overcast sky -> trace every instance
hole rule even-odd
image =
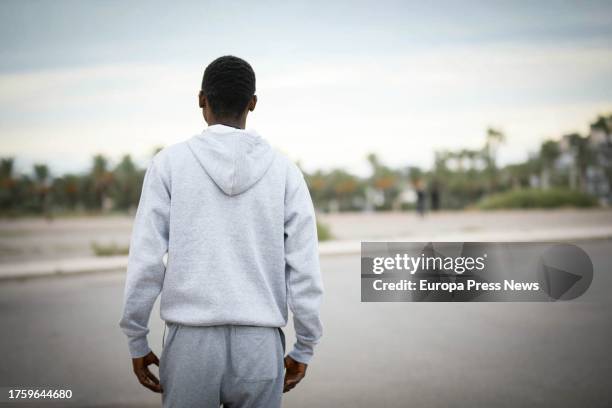
[[[47,162],[55,174],[87,169],[94,153],[104,153],[114,160],[128,152],[143,163],[155,146],[173,144],[202,131],[205,126],[196,102],[203,69],[213,58],[231,53],[249,60],[256,72],[259,103],[247,124],[307,169],[341,167],[362,173],[368,169],[364,156],[373,150],[389,164],[430,166],[435,149],[480,147],[488,125],[504,130],[508,141],[499,154],[505,163],[524,159],[544,139],[575,131],[585,132],[597,114],[612,112],[612,2],[518,2],[464,1],[376,2],[308,2],[226,1],[212,2],[0,1],[0,156],[15,155],[19,169],[26,170],[35,162]]]

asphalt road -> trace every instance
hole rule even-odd
[[[611,268],[612,240],[581,243],[594,262],[595,274],[591,289],[580,298],[571,302],[543,303],[360,303],[359,256],[325,257],[322,262],[327,293],[323,309],[325,337],[303,383],[285,397],[285,407],[612,407],[612,390],[609,377],[612,370],[612,273]],[[0,387],[51,386],[73,390],[73,406],[120,407],[159,406],[159,397],[138,385],[131,371],[126,342],[118,328],[124,276],[114,273],[36,279],[0,283],[0,317],[2,361],[0,365]],[[162,327],[156,310],[153,314],[151,341],[156,351],[160,351]],[[54,406],[39,401],[36,406]]]

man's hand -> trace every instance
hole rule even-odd
[[[286,369],[284,380],[284,386],[283,393],[287,392],[294,388],[305,376],[307,367],[307,364],[301,363],[296,361],[289,356],[286,356],[284,360],[285,369]]]
[[[149,371],[148,366],[152,364],[159,366],[159,360],[157,356],[151,351],[146,355],[142,357],[132,359],[133,366],[133,370],[139,381],[142,385],[156,393],[162,393],[163,391],[159,381],[155,375]]]

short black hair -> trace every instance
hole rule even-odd
[[[207,99],[211,109],[214,114],[221,117],[237,117],[244,111],[255,92],[256,79],[255,74],[250,64],[243,59],[230,55],[226,55],[216,59],[208,65],[204,72],[201,89]]]

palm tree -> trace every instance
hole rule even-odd
[[[594,152],[591,151],[588,138],[584,137],[577,133],[574,133],[566,136],[568,140],[574,156],[574,161],[578,174],[579,187],[581,191],[586,191],[586,173],[589,166],[594,164],[595,160]]]
[[[115,208],[123,210],[128,210],[134,208],[138,203],[141,187],[142,189],[142,179],[141,175],[133,161],[130,155],[125,155],[120,162],[115,168],[113,174],[113,182],[111,192],[114,200]]]
[[[96,155],[93,159],[93,164],[91,174],[93,185],[93,189],[95,200],[95,207],[98,209],[103,209],[105,200],[106,200],[108,192],[113,180],[113,174],[107,170],[108,161],[103,155]]]
[[[495,169],[496,166],[497,153],[501,144],[505,142],[506,138],[504,134],[500,131],[490,127],[487,130],[485,146],[486,156],[488,161],[488,165]]]
[[[16,181],[13,176],[14,166],[14,158],[2,158],[0,161],[0,209],[5,210],[12,209],[15,203],[16,189]]]
[[[363,194],[364,192],[361,183],[357,177],[342,169],[334,169],[327,177],[329,181],[329,185],[332,190],[333,199],[337,200],[339,209],[340,211],[347,210],[354,210],[354,202],[358,197],[364,199]]]
[[[382,207],[385,209],[390,209],[392,204],[396,199],[399,194],[399,183],[400,177],[399,172],[388,167],[382,164],[374,152],[367,155],[367,159],[370,163],[372,170],[372,176],[370,177],[370,181],[373,187],[384,195],[384,203]]]
[[[541,186],[548,189],[550,182],[550,175],[553,169],[555,162],[559,158],[560,154],[560,148],[558,142],[553,140],[548,140],[543,142],[540,149],[541,171]]]
[[[500,131],[490,127],[487,130],[484,152],[484,157],[486,165],[486,172],[488,175],[488,189],[490,193],[495,190],[498,184],[497,159],[497,153],[501,144],[505,142],[505,135]]]
[[[317,209],[321,210],[325,209],[327,205],[327,201],[326,192],[328,185],[327,178],[324,172],[318,169],[315,173],[308,173],[304,171],[304,176],[306,181],[314,204]]]
[[[48,206],[49,184],[49,169],[47,165],[43,164],[35,164],[34,167],[35,190],[35,194],[38,198],[38,205],[39,209],[42,213],[47,214],[48,212]]]
[[[34,173],[36,181],[41,185],[43,185],[47,184],[48,179],[49,175],[49,170],[47,165],[43,164],[35,164],[34,167]]]

